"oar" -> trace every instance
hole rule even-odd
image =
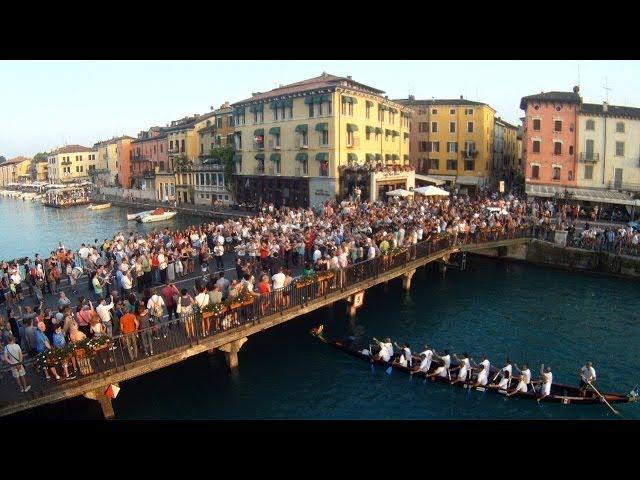
[[[374,373],[375,373],[375,369],[374,365],[372,347],[370,343],[369,345],[369,350],[371,361],[370,359],[371,368],[371,372]]]
[[[392,366],[389,366],[386,370],[385,372],[389,375],[391,375],[393,371],[393,370]]]
[[[614,409],[602,394],[595,388],[591,382],[592,381],[587,381],[587,384],[594,390],[613,413],[621,417],[622,419],[622,416],[618,411]]]

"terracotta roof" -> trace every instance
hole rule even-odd
[[[323,75],[298,82],[282,86],[263,93],[257,93],[250,98],[235,103],[231,106],[234,106],[249,102],[264,100],[268,98],[321,89],[334,88],[339,86],[344,87],[352,87],[357,90],[363,88],[369,90],[372,94],[382,95],[384,91],[356,82],[349,78],[345,77],[340,77],[329,74],[323,74]]]
[[[575,92],[557,92],[542,92],[541,93],[523,97],[520,104],[520,108],[524,110],[526,107],[527,103],[534,101],[554,101],[568,103],[581,103],[582,100],[579,94]]]
[[[52,151],[49,155],[65,154],[69,153],[84,152],[93,152],[94,149],[86,147],[79,145],[67,145],[69,146],[62,147],[56,150]]]
[[[31,159],[23,156],[19,156],[8,160],[0,165],[1,166],[9,165],[13,164],[17,164],[21,163],[25,161],[31,161]]]
[[[602,104],[585,104],[587,103],[581,105],[581,113],[586,114],[610,117],[631,118],[636,118],[640,119],[640,108],[610,105],[607,106],[607,112],[604,113]]]
[[[425,100],[405,99],[397,99],[392,101],[408,106],[417,105],[423,105],[427,106],[432,105],[446,106],[451,105],[455,106],[474,105],[482,106],[483,105],[489,105],[482,102],[473,101],[465,99],[429,99]]]

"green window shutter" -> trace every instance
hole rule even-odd
[[[353,124],[347,123],[347,131],[350,132],[354,132],[358,131],[358,126],[355,124]]]
[[[284,106],[287,107],[293,107],[293,99],[291,98],[284,100]]]
[[[280,133],[280,127],[272,127],[271,129],[270,127],[269,134],[272,135],[279,135]]]
[[[332,102],[332,98],[330,94],[324,94],[326,95],[322,95],[322,102],[330,103]]]
[[[262,128],[258,129],[257,128],[254,132],[254,136],[264,136],[264,129]]]
[[[373,101],[367,100],[366,101],[366,106],[369,107],[373,107],[375,105]]]
[[[375,128],[375,133],[378,134],[382,134],[383,132],[382,128],[378,127]]]
[[[358,160],[357,154],[353,153],[348,153],[347,158],[348,156],[348,161],[353,162],[357,162]]]
[[[381,161],[382,159],[382,155],[380,154],[375,154],[375,160],[377,161]]]
[[[296,158],[297,161],[304,162],[308,161],[308,154],[306,153],[298,153],[295,158]]]
[[[317,153],[316,156],[316,161],[328,161],[328,153]]]
[[[275,110],[277,107],[277,103],[276,101],[272,101],[269,103],[269,107],[271,110]]]
[[[312,96],[307,96],[304,101],[305,104],[310,104],[314,103],[314,97]]]
[[[275,162],[280,162],[281,156],[281,154],[275,153],[274,153],[270,155],[270,161]]]
[[[404,153],[403,158],[406,162],[407,161],[409,160],[409,155],[405,154]]]
[[[297,126],[296,125],[295,132],[300,133],[304,132],[308,132],[308,125],[306,124],[301,124]]]
[[[394,130],[391,131],[392,136],[399,136],[399,132]]]
[[[375,159],[375,155],[370,153],[367,153],[365,156],[366,161],[369,162],[373,162]]]
[[[259,161],[263,161],[265,157],[265,155],[261,153],[257,153],[254,158]]]
[[[375,131],[375,127],[370,126],[366,126],[366,132],[367,134],[374,133]]]
[[[399,156],[396,154],[392,154],[392,160],[399,160]]]
[[[378,105],[378,109],[384,111],[388,109],[389,108],[384,105],[380,104]]]
[[[389,129],[385,129],[385,135],[387,136],[391,135],[391,130]]]
[[[395,108],[390,107],[389,110],[389,111],[393,113],[397,113],[399,111]]]
[[[326,131],[328,131],[328,123],[326,122],[322,123],[320,123],[316,125],[315,130],[319,132]]]

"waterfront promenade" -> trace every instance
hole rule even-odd
[[[110,399],[104,393],[108,386],[151,372],[204,352],[224,351],[228,366],[233,370],[238,367],[238,352],[251,335],[342,300],[353,300],[354,294],[401,276],[404,288],[409,290],[415,269],[432,262],[449,263],[452,253],[502,248],[529,242],[532,236],[531,228],[525,227],[506,234],[496,234],[466,242],[460,236],[457,243],[450,237],[420,242],[397,254],[370,259],[332,272],[330,277],[313,282],[293,284],[264,296],[256,296],[246,303],[214,316],[208,330],[204,331],[200,313],[185,319],[162,323],[168,336],[154,341],[154,356],[146,357],[139,351],[133,356],[129,348],[133,338],[150,333],[141,331],[125,336],[116,336],[113,340],[114,349],[104,348],[94,356],[83,360],[84,374],[75,379],[61,382],[45,380],[43,372],[38,369],[34,358],[25,362],[27,378],[33,389],[26,393],[20,393],[5,367],[5,383],[0,390],[0,416],[2,416],[80,395],[100,402],[105,417],[109,418],[115,415]],[[184,328],[184,320],[193,322],[195,335],[188,337]],[[356,314],[353,304],[349,303],[351,314]]]

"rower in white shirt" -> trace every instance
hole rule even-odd
[[[458,357],[454,352],[454,357],[458,362],[458,366],[450,369],[450,371],[458,371],[458,375],[456,379],[451,382],[453,384],[461,382],[467,382],[467,377],[469,373],[470,367],[470,359],[467,353],[465,352],[462,358],[458,358]]]
[[[384,342],[380,342],[377,338],[374,337],[373,340],[377,343],[380,348],[380,351],[376,357],[376,359],[381,359],[386,362],[389,362],[393,357],[393,347],[389,338],[386,338]]]
[[[586,391],[590,384],[594,383],[596,380],[596,373],[593,367],[592,362],[589,361],[579,370],[580,384],[579,388],[582,396],[586,396]]]
[[[474,368],[479,369],[476,381],[473,386],[474,388],[480,386],[486,386],[488,382],[491,366],[489,361],[486,355],[482,355],[482,361]]]
[[[441,377],[451,379],[450,372],[451,357],[448,349],[444,349],[444,355],[440,356],[434,348],[433,351],[433,357],[440,361],[441,365],[435,369],[433,373]],[[434,376],[432,375],[427,375],[427,377]],[[444,369],[439,368],[444,366]]]
[[[422,372],[426,374],[430,369],[433,358],[433,352],[429,349],[427,345],[425,345],[423,350],[420,354],[421,362],[419,366],[411,372],[412,375],[417,372]]]
[[[514,390],[506,395],[511,396],[519,392],[527,393],[529,386],[531,382],[531,373],[528,364],[524,364],[521,370],[515,363],[513,367],[520,371],[520,375],[513,378],[518,378],[519,381],[518,384]]]
[[[407,362],[407,366],[411,367],[412,369],[413,365],[412,352],[411,353],[410,347],[408,343],[403,343],[403,347],[401,347],[395,342],[394,341],[395,346],[400,350],[401,350]]]
[[[542,395],[536,400],[539,402],[549,395],[551,392],[551,388],[553,380],[553,375],[551,371],[550,367],[546,367],[541,374],[541,379],[538,383],[542,382]]]

